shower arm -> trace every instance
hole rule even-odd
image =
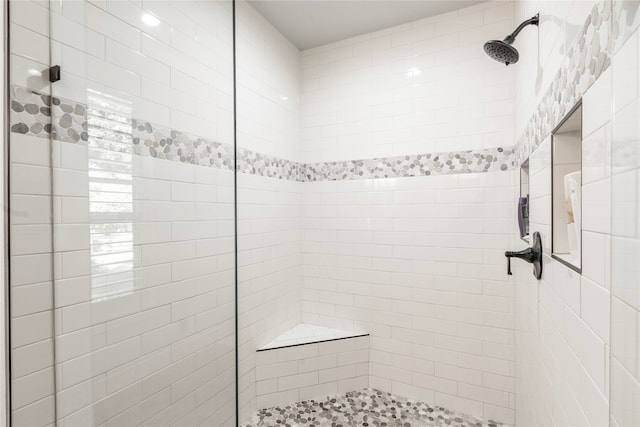
[[[531,18],[523,22],[509,35],[505,37],[504,42],[509,43],[507,44],[512,44],[517,36],[522,30],[524,28],[529,25],[534,25],[538,26],[539,24],[539,13],[537,14]]]

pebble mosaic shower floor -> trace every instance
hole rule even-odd
[[[376,427],[402,427],[443,426],[466,427],[507,427],[502,424],[490,420],[486,421],[472,416],[454,412],[444,408],[400,397],[373,389],[365,389],[358,391],[350,392],[340,396],[331,396],[321,400],[302,401],[290,405],[259,410],[247,427],[266,426],[264,427],[279,426],[289,427],[308,426],[337,427],[367,426]]]

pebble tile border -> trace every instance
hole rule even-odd
[[[273,178],[300,181],[301,171],[304,168],[304,164],[289,160],[272,156],[241,148],[238,148],[238,171],[244,173],[258,175]]]
[[[233,160],[233,146],[215,141],[190,135],[185,133],[156,125],[149,122],[132,119],[134,153],[142,156],[193,164],[201,166],[232,170]]]
[[[299,402],[289,405],[259,410],[252,420],[242,426],[249,427],[275,426],[288,427],[308,426],[337,427],[367,426],[376,427],[386,426],[391,427],[415,427],[438,426],[467,427],[500,427],[504,425],[490,420],[486,421],[476,417],[455,412],[439,406],[434,406],[421,402],[404,398],[370,388],[351,392],[338,396],[330,396],[320,400],[309,400]]]
[[[73,143],[86,144],[89,138],[88,131],[90,125],[95,133],[97,127],[114,123],[127,129],[124,133],[131,136],[134,153],[138,155],[223,169],[232,170],[233,160],[233,146],[165,127],[146,121],[125,117],[118,113],[41,94],[19,87],[12,87],[11,116],[11,128],[12,132],[48,138],[53,135],[55,139]],[[438,175],[447,174],[492,172],[509,170],[515,167],[513,147],[497,148],[400,156],[392,157],[317,163],[300,163],[240,148],[238,152],[238,168],[239,172],[281,179],[307,182]]]
[[[573,44],[568,50],[564,61],[538,105],[536,110],[516,144],[516,165],[521,165],[546,138],[610,64],[612,53],[619,49],[640,24],[640,1],[603,0],[595,4]]]
[[[53,134],[55,139],[76,143],[88,141],[86,105],[63,100],[44,94],[40,94],[18,86],[12,86],[10,90],[11,100],[10,104],[11,122],[11,132],[48,138]],[[52,117],[56,119],[56,124],[52,125]]]
[[[513,147],[504,148],[500,147],[490,149],[410,155],[393,157],[305,164],[303,170],[302,181],[312,181],[362,179],[400,177],[407,177],[452,174],[504,171],[515,168]]]
[[[473,173],[510,170],[524,162],[609,65],[611,54],[619,48],[640,24],[639,3],[634,1],[602,0],[595,5],[572,46],[567,50],[567,58],[559,70],[515,146],[476,150],[318,163],[299,163],[240,148],[238,155],[238,170],[242,172],[281,179],[303,181],[344,180],[378,178],[422,176],[458,173]],[[11,89],[11,132],[57,139],[74,143],[87,143],[87,105],[85,105],[34,92],[14,85]],[[135,154],[231,170],[233,161],[233,146],[142,121],[131,119]]]

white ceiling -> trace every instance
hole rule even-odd
[[[249,0],[256,10],[260,13],[289,40],[297,47],[302,50],[345,39],[351,37],[459,9],[482,2],[470,0]]]

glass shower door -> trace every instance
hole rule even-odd
[[[55,417],[62,426],[84,426],[235,425],[235,360],[233,156],[233,75],[232,6],[230,1],[120,1],[53,0],[50,5],[50,40],[52,65],[60,65],[60,79],[51,85],[53,242],[55,375]]]

